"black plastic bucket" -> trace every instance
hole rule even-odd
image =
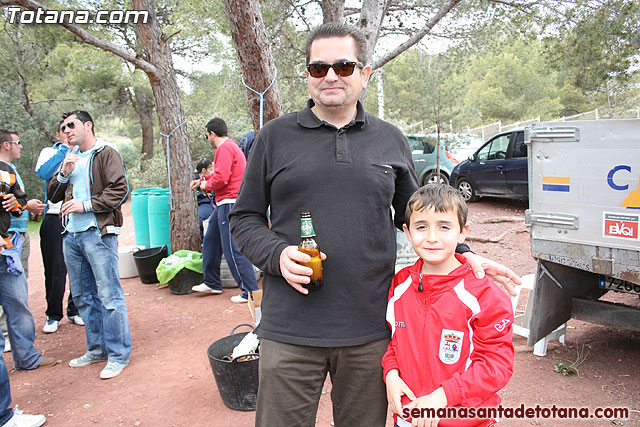
[[[188,294],[192,293],[192,287],[201,284],[203,281],[203,274],[191,270],[185,267],[180,270],[168,283],[169,290],[172,294],[181,295]]]
[[[259,359],[244,360],[240,357],[233,360],[224,360],[249,332],[234,334],[235,330],[241,326],[254,327],[247,324],[242,324],[234,327],[229,336],[219,339],[209,346],[207,353],[220,396],[224,404],[230,409],[242,411],[252,411],[256,409],[258,386],[258,377]]]
[[[160,247],[154,247],[137,251],[132,254],[138,271],[141,282],[145,284],[149,284],[158,283],[159,281],[156,274],[156,269],[162,259],[168,257],[168,247],[164,245]]]

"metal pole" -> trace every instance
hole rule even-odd
[[[242,82],[245,87],[260,96],[260,130],[263,126],[263,123],[264,119],[263,114],[264,94],[271,88],[275,81],[277,76],[277,69],[278,68],[274,69],[274,76],[272,81],[269,85],[263,92],[259,92],[249,86],[245,83],[244,77],[242,74]]]

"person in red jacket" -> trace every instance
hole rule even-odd
[[[194,292],[214,294],[222,294],[222,285],[220,273],[221,257],[223,253],[232,275],[242,292],[241,294],[232,296],[231,301],[235,303],[243,303],[248,301],[248,295],[258,289],[255,273],[252,265],[237,247],[230,233],[229,226],[229,212],[234,206],[246,167],[246,158],[238,145],[227,136],[227,126],[222,118],[214,118],[207,123],[206,128],[207,139],[216,150],[214,158],[214,171],[206,177],[206,181],[194,180],[190,185],[199,185],[201,190],[205,192],[215,192],[215,202],[217,206],[210,218],[208,227],[203,240],[203,268],[204,282],[191,288]]]
[[[392,333],[391,341],[382,360],[383,372],[389,404],[397,426],[493,426],[496,420],[473,418],[444,418],[432,417],[422,408],[471,407],[497,407],[501,400],[496,392],[507,384],[513,372],[514,351],[512,343],[513,311],[509,298],[489,278],[477,279],[464,256],[455,253],[456,244],[463,242],[469,229],[465,202],[456,190],[446,185],[430,184],[416,191],[407,204],[404,231],[420,259],[412,266],[406,267],[395,275],[390,289],[386,317]]]

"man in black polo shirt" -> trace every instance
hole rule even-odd
[[[387,294],[394,272],[396,246],[395,227],[402,228],[406,203],[418,186],[407,141],[398,128],[365,112],[358,98],[368,83],[372,68],[366,64],[366,40],[358,29],[345,24],[333,23],[319,26],[307,41],[307,81],[311,99],[302,111],[283,116],[266,124],[257,136],[236,204],[230,215],[232,233],[241,251],[265,273],[263,284],[262,319],[257,331],[261,339],[260,383],[255,426],[313,426],[322,389],[327,372],[331,374],[334,421],[336,426],[385,426],[387,404],[385,387],[382,379],[381,358],[389,342],[389,330],[385,320]],[[310,294],[301,285],[310,281],[311,269],[297,264],[310,259],[295,246],[300,240],[300,214],[304,211],[311,211],[316,238],[326,257],[323,266],[323,288]],[[270,207],[270,227],[266,215]],[[514,274],[505,268],[499,272]]]

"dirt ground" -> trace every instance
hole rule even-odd
[[[254,412],[231,411],[221,402],[206,353],[208,346],[219,338],[226,336],[235,325],[252,321],[247,306],[230,303],[229,297],[238,293],[236,289],[228,289],[220,296],[174,295],[166,288],[143,284],[136,278],[122,280],[127,300],[133,343],[131,363],[119,377],[105,381],[99,379],[101,364],[76,369],[68,367],[68,360],[85,353],[85,337],[83,328],[63,321],[57,334],[44,335],[41,330],[45,317],[43,273],[38,237],[33,236],[31,242],[29,301],[36,323],[36,347],[46,355],[61,360],[57,366],[31,371],[10,371],[13,402],[26,412],[46,414],[48,426],[94,425],[99,426],[253,426]],[[630,420],[559,420],[547,419],[505,420],[499,425],[512,426],[636,426],[640,424],[640,333],[613,329],[572,320],[569,324],[564,348],[556,340],[550,344],[546,358],[534,356],[522,337],[514,337],[516,356],[513,378],[500,393],[505,407],[552,407],[621,407],[630,409]],[[525,203],[482,199],[470,205],[470,244],[475,251],[510,266],[520,275],[534,273],[535,263],[530,253],[529,234],[524,224]],[[554,372],[554,363],[560,360],[573,361],[579,348],[587,355],[578,375],[564,376]],[[331,403],[328,393],[322,395],[317,426],[331,426]],[[119,245],[135,244],[130,208],[128,203],[125,207],[125,226]],[[482,223],[489,218],[518,217],[518,222]],[[619,294],[615,298],[627,298],[632,305],[639,303],[636,296]],[[477,239],[501,237],[499,243],[482,242]],[[10,369],[13,365],[11,353],[2,356]],[[328,381],[324,391],[331,391]]]

